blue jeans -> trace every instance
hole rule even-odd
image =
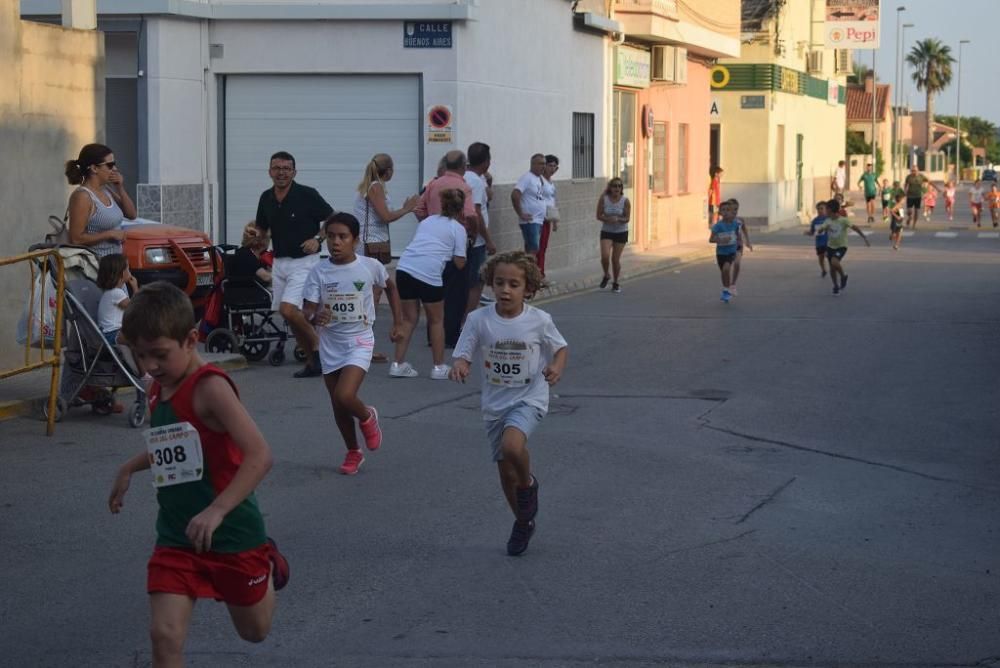
[[[539,250],[542,227],[542,224],[526,223],[521,223],[520,227],[524,241],[525,252],[536,252]]]

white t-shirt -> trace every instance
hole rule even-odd
[[[117,305],[129,298],[127,292],[122,288],[117,287],[104,291],[100,300],[98,310],[98,325],[102,333],[112,332],[120,329],[122,325],[124,310]]]
[[[568,344],[556,328],[549,313],[524,303],[523,312],[515,318],[502,318],[493,306],[480,308],[469,313],[454,352],[454,357],[464,359],[472,363],[478,358],[482,377],[481,405],[485,421],[496,419],[519,401],[546,412],[549,400],[549,387],[542,373],[556,352]]]
[[[464,175],[465,180],[472,190],[473,203],[480,206],[484,224],[488,229],[489,223],[487,186],[483,178],[471,170],[467,170]],[[485,245],[485,240],[481,235],[477,235],[474,245],[474,247],[480,247]]]
[[[413,277],[429,285],[439,287],[443,285],[442,274],[445,264],[455,256],[466,258],[467,236],[465,228],[455,220],[441,215],[431,215],[419,223],[414,237],[401,256],[396,269],[401,270]]]
[[[547,207],[554,207],[557,205],[556,198],[556,186],[553,182],[543,178],[543,195],[545,199],[545,203]]]
[[[974,186],[969,190],[970,198],[970,202],[974,204],[982,204],[984,200],[984,196],[985,190],[981,187]]]
[[[835,183],[839,189],[843,190],[846,183],[846,168],[838,166],[835,171]]]
[[[540,225],[544,222],[544,218],[547,202],[544,191],[543,178],[534,174],[529,171],[520,177],[514,188],[521,192],[521,212],[531,215],[530,223]],[[518,222],[523,224],[528,221],[520,220]]]
[[[331,331],[335,333],[352,335],[370,330],[375,320],[375,309],[372,286],[385,287],[388,275],[385,268],[378,260],[358,255],[355,260],[346,264],[335,264],[329,259],[323,259],[312,268],[303,287],[303,299],[319,304],[319,308],[330,307],[333,317],[329,324],[320,329],[321,339],[324,332]]]

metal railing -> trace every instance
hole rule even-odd
[[[46,411],[47,425],[46,435],[52,436],[57,414],[57,404],[60,382],[60,372],[63,326],[63,307],[65,291],[65,271],[62,257],[56,247],[0,259],[0,267],[20,263],[27,263],[30,270],[30,283],[27,320],[27,335],[24,347],[24,366],[0,371],[0,380],[42,368],[51,367],[51,379]],[[36,307],[47,308],[48,304],[45,295],[49,273],[55,271],[56,309],[51,348],[47,347],[43,312],[35,313]],[[34,334],[37,330],[38,334],[37,349],[39,358],[33,362],[32,350]],[[36,296],[35,283],[41,272],[40,293]]]

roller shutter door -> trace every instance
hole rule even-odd
[[[225,84],[225,201],[226,241],[239,244],[243,225],[254,218],[260,193],[271,185],[267,172],[268,157],[276,151],[286,150],[296,157],[299,183],[315,187],[336,210],[353,211],[353,199],[364,168],[374,154],[382,152],[392,155],[396,169],[388,188],[393,205],[398,208],[408,195],[418,192],[421,185],[420,162],[420,79],[414,75],[229,75]],[[399,255],[412,237],[417,222],[411,214],[391,225],[393,253]]]

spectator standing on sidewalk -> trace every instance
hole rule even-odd
[[[464,195],[463,209],[452,217],[465,227],[468,236],[474,240],[477,231],[476,212],[472,190],[464,177],[467,166],[466,156],[460,149],[447,152],[443,159],[444,171],[429,183],[422,193],[414,212],[417,218],[422,221],[432,215],[442,214],[441,194],[448,190],[461,190]],[[446,347],[453,347],[457,342],[468,299],[469,285],[466,272],[453,262],[448,260],[443,270],[444,294],[444,326]]]
[[[846,162],[842,159],[835,170],[831,183],[831,188],[835,196],[836,195],[844,195],[846,184]]]
[[[512,205],[518,217],[524,243],[524,251],[537,259],[540,245],[541,233],[545,215],[546,203],[544,191],[543,173],[545,169],[545,155],[536,152],[531,158],[529,171],[519,178],[511,195]]]
[[[556,188],[553,178],[555,173],[559,168],[559,160],[557,156],[550,154],[545,156],[545,167],[542,174],[543,186],[543,192],[546,202],[546,206],[539,244],[539,251],[537,255],[537,262],[544,277],[545,271],[545,260],[550,234],[558,229],[559,215],[556,198]]]
[[[484,177],[491,164],[490,146],[481,142],[475,142],[468,147],[469,166],[464,175],[465,180],[471,188],[473,201],[476,211],[476,222],[477,234],[473,246],[469,249],[465,271],[467,276],[468,292],[465,315],[477,308],[483,287],[480,271],[488,255],[494,255],[497,251],[489,232],[488,187]]]
[[[322,376],[318,350],[318,335],[302,313],[302,293],[306,278],[320,257],[319,253],[324,237],[320,232],[323,221],[333,213],[333,209],[314,188],[298,184],[294,179],[297,173],[295,158],[287,151],[279,151],[271,156],[268,170],[274,186],[261,193],[255,219],[256,227],[271,235],[275,258],[272,270],[272,309],[277,310],[291,328],[300,348],[307,353],[307,364],[293,376],[297,378]]]

